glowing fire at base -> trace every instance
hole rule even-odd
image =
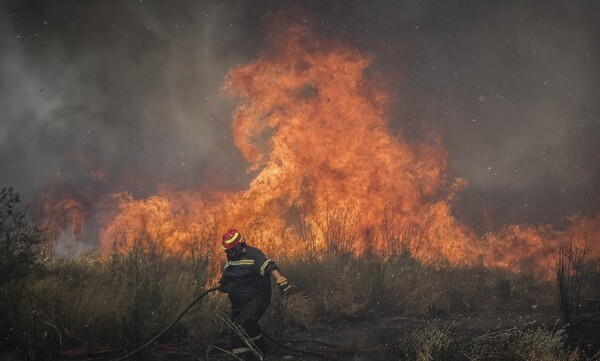
[[[364,75],[371,59],[351,47],[316,35],[301,26],[290,26],[286,31],[273,33],[270,38],[270,46],[258,60],[232,70],[225,81],[224,91],[240,100],[234,115],[233,133],[235,142],[249,163],[249,170],[257,174],[246,191],[231,193],[167,193],[140,200],[125,194],[117,196],[118,210],[103,230],[101,236],[104,249],[128,247],[137,242],[159,243],[173,252],[185,252],[200,240],[205,247],[217,248],[217,235],[227,227],[235,226],[244,231],[252,242],[276,254],[280,244],[285,244],[285,253],[319,255],[328,251],[387,256],[407,250],[424,261],[444,260],[456,265],[483,261],[484,265],[506,267],[517,270],[548,269],[554,249],[583,226],[590,240],[599,234],[600,219],[571,219],[573,227],[560,233],[549,227],[512,226],[479,239],[472,230],[458,222],[451,213],[453,196],[466,185],[464,181],[449,176],[446,154],[435,134],[421,143],[408,143],[389,133],[386,112],[391,97]],[[597,245],[588,244],[599,254]]]
[[[432,136],[428,143],[410,145],[389,134],[385,112],[389,96],[363,75],[371,60],[359,52],[341,44],[315,36],[297,25],[272,38],[272,50],[253,63],[235,69],[228,75],[224,88],[229,94],[240,97],[240,104],[236,110],[233,130],[235,142],[250,164],[250,169],[258,173],[246,192],[219,195],[218,201],[205,210],[218,216],[221,225],[232,224],[253,234],[267,234],[270,242],[285,242],[279,236],[285,236],[286,248],[299,252],[308,245],[316,251],[330,249],[357,254],[369,251],[380,254],[392,251],[381,230],[386,225],[388,232],[396,232],[396,242],[412,248],[420,257],[443,258],[456,262],[463,261],[475,245],[470,231],[459,225],[451,215],[449,203],[463,181],[447,177],[446,158],[437,138]],[[141,201],[125,199],[121,206],[121,212],[103,233],[104,242],[109,242],[122,236],[128,241],[139,237],[139,230],[152,224],[154,229],[147,233],[163,235],[165,245],[178,251],[187,236],[181,233],[190,224],[194,224],[194,207],[189,207],[181,214],[174,210],[190,201],[154,197]],[[153,218],[142,226],[139,218]],[[421,239],[418,244],[409,242],[413,238]],[[386,215],[388,224],[382,224]]]

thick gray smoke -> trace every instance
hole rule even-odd
[[[163,2],[152,4],[142,2],[62,3],[17,1],[2,7],[2,49],[0,106],[3,110],[0,140],[3,185],[15,185],[23,193],[38,192],[62,181],[74,189],[93,178],[112,188],[138,188],[130,190],[152,192],[157,183],[168,183],[176,188],[197,186],[211,170],[229,175],[224,180],[226,185],[245,175],[235,165],[240,163],[239,155],[230,140],[231,101],[220,95],[220,87],[228,70],[244,61],[254,52],[243,27],[245,11],[218,2],[199,4],[192,2],[166,6]]]
[[[210,182],[229,188],[244,187],[249,178],[242,158],[232,142],[230,130],[233,101],[219,94],[225,74],[235,66],[254,60],[263,48],[268,18],[279,8],[301,8],[310,16],[316,32],[345,41],[374,56],[369,75],[379,79],[397,98],[397,108],[391,111],[391,130],[408,141],[421,137],[425,127],[441,133],[454,174],[470,182],[456,201],[456,215],[472,225],[486,231],[483,213],[492,216],[496,224],[523,222],[554,222],[577,211],[595,215],[600,209],[600,60],[600,4],[596,1],[332,1],[104,1],[14,1],[0,4],[0,165],[0,186],[13,186],[30,200],[50,188],[101,194],[125,190],[141,196],[152,194],[161,183],[176,189],[196,188]]]

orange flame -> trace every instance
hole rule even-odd
[[[558,232],[549,226],[511,226],[478,239],[473,230],[461,224],[452,214],[452,202],[455,194],[466,186],[466,181],[449,176],[446,154],[437,135],[431,134],[422,143],[409,143],[389,133],[386,112],[391,101],[390,96],[364,74],[372,59],[347,45],[315,35],[302,26],[293,25],[270,36],[270,46],[257,61],[231,70],[222,89],[241,101],[234,114],[233,133],[235,143],[249,163],[249,171],[257,173],[247,190],[239,192],[163,192],[147,199],[137,200],[127,194],[114,195],[118,208],[101,233],[103,249],[127,247],[137,242],[160,245],[174,252],[186,252],[199,244],[210,254],[218,249],[217,235],[232,225],[243,230],[250,242],[275,253],[283,244],[287,255],[306,253],[317,255],[330,251],[387,256],[402,251],[408,251],[422,260],[442,260],[455,264],[473,263],[482,259],[486,266],[511,268],[515,270],[547,269],[555,248],[583,228],[590,239],[597,240],[600,233],[600,219],[570,218],[571,228]],[[591,246],[597,256],[600,252],[596,242]]]
[[[600,214],[594,218],[589,218],[581,216],[572,216],[567,218],[567,227],[563,230],[556,230],[549,225],[532,226],[528,225],[521,226],[517,225],[508,226],[496,233],[489,233],[484,237],[481,252],[485,266],[492,267],[506,268],[516,272],[524,272],[544,277],[552,276],[556,253],[561,245],[567,245],[572,241],[577,242],[584,246],[592,257],[600,257],[600,245],[598,241],[600,233]]]
[[[43,219],[41,226],[46,232],[51,239],[56,240],[62,237],[64,241],[73,243],[81,240],[85,233],[85,220],[89,215],[85,206],[81,201],[73,197],[65,196],[57,196],[50,193],[46,193],[40,209]]]
[[[311,215],[310,228],[318,231],[316,242],[327,242],[325,222],[332,207],[356,213],[354,218],[355,234],[346,239],[332,241],[351,242],[349,250],[360,254],[368,249],[379,253],[387,251],[385,241],[377,232],[384,212],[389,212],[402,219],[404,227],[419,230],[424,241],[419,251],[424,255],[457,261],[469,253],[454,251],[452,246],[468,246],[471,235],[451,218],[448,203],[455,191],[464,182],[447,177],[446,158],[437,137],[432,136],[429,144],[410,145],[390,135],[385,114],[389,96],[363,75],[371,60],[348,46],[315,36],[301,26],[293,26],[286,31],[272,38],[275,51],[269,53],[253,63],[233,70],[227,78],[225,88],[230,94],[239,96],[241,101],[235,113],[234,140],[254,169],[262,169],[242,197],[240,209],[230,212],[238,219],[248,213],[278,228],[287,228],[283,216],[296,206]],[[443,243],[439,241],[440,236],[448,240]]]

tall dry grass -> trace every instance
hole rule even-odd
[[[480,266],[454,267],[447,264],[423,264],[412,256],[418,247],[418,233],[412,236],[391,226],[383,228],[382,234],[393,238],[393,246],[386,259],[370,256],[354,257],[351,245],[356,234],[352,221],[357,215],[350,210],[340,213],[333,212],[319,226],[318,232],[306,223],[300,228],[305,256],[291,258],[274,248],[264,250],[276,259],[283,273],[294,284],[295,292],[286,298],[275,291],[271,307],[261,322],[268,334],[284,337],[288,333],[329,323],[341,323],[398,316],[415,316],[423,318],[440,318],[456,314],[528,307],[532,305],[556,303],[556,291],[553,284],[500,270],[487,269]],[[26,359],[56,359],[63,350],[78,348],[92,352],[103,349],[130,351],[164,329],[195,296],[217,282],[223,255],[206,251],[207,240],[194,245],[186,255],[173,254],[156,245],[161,243],[143,240],[124,250],[102,257],[90,255],[66,259],[48,258],[42,270],[30,275],[22,286],[16,287],[9,299],[15,321],[9,340],[4,342],[4,355]],[[460,360],[467,359],[484,359],[483,354],[509,349],[508,359],[519,360],[541,359],[556,360],[579,360],[580,355],[564,346],[564,331],[553,331],[521,329],[499,334],[490,334],[476,341],[462,339],[447,328],[435,325],[414,331],[408,338],[391,340],[391,352],[397,360],[436,359]],[[228,301],[225,295],[215,293],[208,296],[188,313],[160,342],[174,344],[199,355],[211,344],[226,346],[228,330],[220,315],[229,313]],[[317,233],[326,235],[328,241],[336,245],[315,249],[311,240]],[[268,239],[276,235],[256,235]]]
[[[572,349],[568,346],[565,328],[554,330],[526,325],[498,331],[488,332],[482,335],[465,335],[453,330],[451,326],[442,326],[434,322],[412,332],[407,337],[400,341],[393,354],[394,360],[424,361],[428,360],[455,361],[484,361],[569,361],[590,360],[577,348]]]
[[[589,259],[588,250],[586,246],[587,242],[586,239],[582,242],[573,238],[569,244],[561,246],[557,253],[556,280],[559,299],[559,304],[563,319],[567,323],[574,326],[581,326],[591,317],[600,315],[600,260],[596,259]]]
[[[406,255],[384,261],[374,258],[357,258],[343,254],[329,257],[324,260],[285,260],[281,262],[287,278],[294,281],[297,292],[288,299],[290,311],[289,322],[295,325],[309,325],[315,320],[328,322],[345,321],[372,317],[414,315],[439,316],[476,311],[485,311],[552,303],[554,298],[554,286],[520,275],[516,275],[503,271],[486,269],[482,267],[456,268],[425,265]]]
[[[44,272],[32,275],[28,280],[19,303],[13,312],[19,315],[14,335],[17,345],[14,352],[32,359],[55,359],[61,350],[79,348],[94,352],[101,349],[130,350],[140,345],[165,328],[193,298],[203,291],[210,274],[211,266],[202,260],[166,253],[157,249],[144,249],[135,247],[125,252],[111,255],[106,259],[91,255],[65,260],[54,260],[46,265]],[[187,314],[161,341],[185,342],[190,339],[205,346],[225,330],[221,322],[215,322],[216,315],[225,311],[226,303],[222,297],[207,297]]]
[[[105,349],[132,350],[164,329],[194,297],[200,293],[215,276],[213,267],[208,260],[168,254],[158,249],[133,248],[125,252],[101,258],[92,255],[66,260],[54,260],[46,265],[46,271],[29,276],[15,312],[19,321],[13,335],[19,342],[10,352],[23,358],[38,359],[56,359],[63,349],[85,348],[91,351]],[[553,294],[552,285],[532,287],[532,280],[525,277],[476,267],[461,269],[424,265],[407,256],[392,258],[384,262],[375,258],[357,258],[344,254],[331,254],[324,260],[301,260],[281,259],[279,263],[287,278],[293,282],[296,291],[287,298],[274,291],[272,304],[262,323],[267,332],[280,338],[289,333],[329,323],[338,323],[398,316],[440,317],[453,314],[514,307],[546,302]],[[212,294],[191,310],[173,330],[159,340],[198,352],[212,344],[224,345],[228,331],[219,316],[229,312],[227,298],[220,294]],[[448,353],[463,341],[445,337],[446,330],[431,331],[430,340],[438,339],[438,345],[418,345],[423,336],[406,339],[411,346],[403,351],[415,355],[420,352],[431,354]],[[533,344],[546,340],[524,333]],[[473,352],[484,347],[473,345]],[[510,338],[513,345],[518,338]]]

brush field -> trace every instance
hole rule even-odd
[[[356,257],[332,252],[319,258],[301,259],[276,259],[283,273],[296,287],[291,295],[285,297],[274,291],[272,305],[261,322],[266,333],[287,346],[304,351],[325,354],[329,359],[342,360],[600,360],[600,328],[592,308],[572,326],[564,322],[555,281],[542,281],[505,271],[473,267],[458,268],[443,264],[425,265],[406,254],[387,259]],[[2,358],[8,360],[113,360],[143,344],[161,331],[199,294],[216,283],[219,275],[218,265],[207,256],[183,256],[135,247],[127,251],[101,257],[90,255],[67,259],[48,258],[38,264],[26,278],[6,282],[2,287],[3,339]],[[206,297],[186,314],[178,324],[151,346],[132,358],[142,360],[218,360],[227,358],[218,348],[227,348],[229,332],[223,319],[230,311],[226,296],[215,292]],[[290,351],[271,343],[266,360],[310,360],[323,358]],[[599,277],[597,273],[589,272],[585,285],[588,296]]]

